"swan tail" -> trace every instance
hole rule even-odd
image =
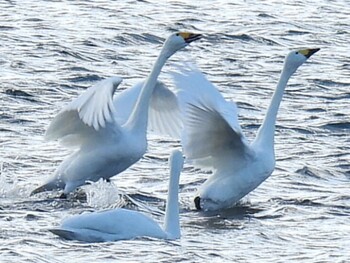
[[[76,233],[74,232],[69,230],[59,229],[55,228],[57,229],[49,229],[47,230],[54,234],[68,240],[73,240],[77,239]]]
[[[50,191],[60,189],[64,189],[65,185],[64,183],[56,180],[57,181],[51,181],[37,188],[31,192],[30,196],[43,192]]]
[[[124,238],[117,236],[119,235],[110,234],[106,233],[102,234],[98,231],[97,231],[90,229],[77,229],[77,231],[68,229],[56,228],[52,228],[47,230],[54,234],[68,240],[76,240],[86,242],[99,242],[114,241],[123,239]]]

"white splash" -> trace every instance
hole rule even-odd
[[[4,168],[3,163],[0,163],[0,198],[15,198],[21,196],[21,193],[20,188],[18,185],[18,180],[16,176],[11,176],[11,179],[10,179],[5,175],[5,171],[6,172]]]
[[[125,202],[123,196],[119,191],[116,185],[112,182],[107,182],[101,178],[98,182],[91,182],[91,184],[83,186],[83,188],[86,193],[87,197],[87,204],[92,207],[97,208],[113,208],[122,207]]]

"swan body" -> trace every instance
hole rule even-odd
[[[286,86],[289,79],[298,68],[313,54],[320,49],[306,49],[291,52],[286,56],[282,72],[263,123],[259,129],[255,139],[250,145],[245,137],[238,122],[237,108],[234,102],[226,101],[215,87],[207,80],[203,74],[194,68],[184,69],[172,74],[177,87],[179,100],[184,104],[184,128],[182,139],[184,154],[196,167],[212,171],[211,175],[200,187],[194,201],[197,209],[214,210],[228,208],[234,205],[241,199],[257,187],[271,175],[275,167],[274,138],[275,124],[280,103]]]
[[[100,242],[133,239],[140,237],[150,237],[162,239],[176,239],[180,238],[179,210],[178,198],[179,182],[179,178],[183,165],[183,158],[182,153],[178,150],[174,150],[171,154],[169,161],[170,169],[170,176],[168,194],[165,218],[164,229],[155,221],[148,216],[139,212],[121,208],[99,212],[86,213],[74,216],[63,221],[62,225],[58,228],[50,229],[51,232],[66,239],[88,242]]]
[[[128,109],[128,114],[123,117],[123,113],[118,114],[114,104],[119,102],[113,100],[113,95],[122,79],[115,77],[104,80],[96,84],[70,103],[53,119],[46,132],[45,136],[46,140],[58,140],[64,145],[78,149],[60,164],[55,173],[44,185],[34,190],[31,194],[56,189],[63,189],[65,195],[89,181],[97,181],[101,178],[108,179],[120,173],[141,159],[147,148],[147,137],[148,111],[150,102],[155,86],[159,86],[157,79],[166,61],[177,51],[185,47],[190,43],[200,38],[199,34],[181,32],[170,35],[165,42],[159,55],[148,77],[139,87],[139,92],[133,107]],[[122,108],[117,109],[122,112]]]

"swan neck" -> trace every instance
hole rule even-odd
[[[154,64],[152,69],[142,87],[134,108],[126,124],[127,127],[132,130],[138,130],[143,132],[146,134],[148,119],[148,111],[150,100],[160,72],[166,61],[171,55],[167,53],[163,45],[163,48],[155,63]]]
[[[167,234],[169,239],[175,239],[180,238],[181,233],[180,233],[179,210],[178,194],[179,190],[179,180],[181,169],[181,167],[172,165],[170,168],[171,173],[169,183],[168,193],[165,216],[164,229]]]
[[[287,84],[290,76],[294,73],[284,69],[281,74],[276,88],[273,95],[269,106],[263,122],[261,126],[258,131],[257,138],[256,136],[256,141],[263,143],[267,146],[273,147],[274,141],[275,126],[278,112],[281,101]]]

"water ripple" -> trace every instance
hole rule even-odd
[[[350,257],[349,250],[350,238],[349,219],[350,211],[348,189],[350,175],[349,102],[350,68],[348,49],[350,25],[348,4],[344,1],[254,1],[219,1],[214,5],[208,2],[160,1],[40,1],[0,1],[0,63],[2,71],[0,89],[0,222],[0,249],[3,262],[20,262],[97,262],[115,261],[132,262],[208,262],[347,262]],[[188,60],[196,63],[218,87],[225,97],[238,102],[240,123],[248,139],[252,140],[263,119],[281,70],[283,58],[288,50],[298,47],[321,47],[321,51],[300,69],[291,79],[280,107],[276,129],[276,170],[261,186],[250,194],[246,202],[240,206],[217,213],[201,213],[194,209],[193,198],[208,174],[186,165],[181,178],[180,195],[182,236],[181,240],[172,242],[148,239],[97,244],[63,241],[45,230],[59,224],[63,218],[86,211],[122,206],[141,211],[152,216],[161,223],[164,217],[168,178],[167,158],[172,148],[179,147],[179,142],[150,136],[148,153],[142,160],[113,180],[113,185],[100,184],[88,186],[87,195],[77,195],[65,200],[59,199],[60,192],[47,193],[33,197],[28,196],[32,190],[54,172],[55,168],[70,152],[54,142],[44,142],[43,135],[48,124],[64,105],[87,88],[103,78],[116,75],[124,77],[123,88],[127,88],[147,75],[166,35],[177,30],[187,30],[202,33],[205,37],[197,43],[173,56],[163,71],[170,71],[174,64]],[[162,73],[161,78],[168,82],[166,75]]]

